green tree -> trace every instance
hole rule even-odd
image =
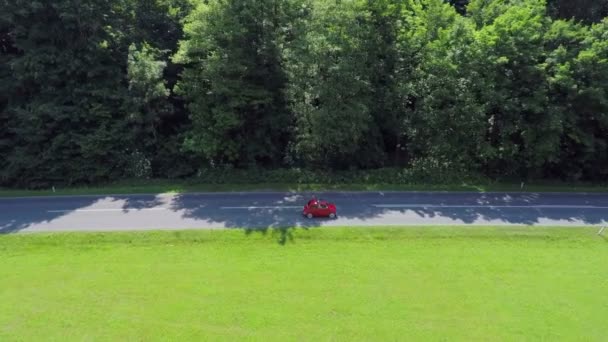
[[[366,136],[365,147],[360,154],[365,162],[364,167],[374,167],[395,164],[399,157],[402,150],[401,145],[403,137],[403,119],[405,108],[399,88],[399,84],[401,77],[407,79],[412,65],[405,65],[412,62],[409,55],[410,51],[408,44],[400,44],[399,37],[400,32],[403,28],[402,17],[405,2],[393,0],[369,0],[363,5],[367,14],[362,25],[365,25],[362,48],[366,55],[361,56],[366,60],[366,69],[361,71],[368,73],[370,88],[370,97],[369,110],[374,122]]]
[[[19,55],[19,51],[15,46],[11,33],[14,29],[7,12],[0,13],[0,184],[6,184],[6,179],[7,157],[11,152],[14,147],[14,137],[8,129],[9,119],[8,107],[9,103],[16,95],[12,86],[15,81],[11,65],[12,61]],[[5,6],[5,0],[1,2]]]
[[[139,177],[148,177],[152,175],[152,168],[151,161],[154,157],[160,144],[158,128],[162,113],[171,113],[172,108],[168,102],[169,91],[166,87],[163,72],[167,63],[159,59],[160,52],[145,44],[138,49],[134,43],[129,48],[127,68],[129,83],[129,96],[131,107],[129,114],[130,125],[136,148],[133,152],[132,158],[135,168],[133,173]]]
[[[559,152],[559,143],[563,128],[561,115],[550,110],[549,91],[544,65],[545,61],[544,36],[551,23],[546,16],[544,2],[535,0],[523,0],[479,9],[475,7],[479,2],[474,0],[469,7],[470,14],[477,18],[477,23],[485,23],[476,35],[476,41],[474,45],[476,71],[484,77],[480,84],[484,87],[479,92],[487,112],[489,150],[484,156],[489,172],[495,174],[528,177],[542,176],[542,169],[545,164],[556,160]]]
[[[231,164],[239,167],[251,165],[276,165],[281,161],[290,136],[292,125],[292,116],[287,108],[284,92],[287,80],[284,71],[281,51],[282,31],[286,26],[285,1],[270,0],[233,2],[218,0],[200,4],[189,17],[185,26],[186,37],[175,57],[175,61],[184,65],[182,78],[178,85],[178,91],[187,100],[192,122],[192,128],[186,140],[187,149],[204,157],[214,164]]]
[[[472,48],[475,38],[475,29],[468,19],[456,16],[453,9],[443,6],[431,6],[428,15],[439,18],[448,25],[430,27],[436,30],[434,38],[425,45],[423,61],[415,72],[415,94],[417,98],[416,105],[409,119],[408,126],[408,135],[410,139],[410,149],[415,159],[429,159],[434,162],[448,165],[459,170],[476,171],[480,167],[483,156],[487,153],[485,140],[487,127],[486,108],[479,96],[480,85],[483,81],[475,71],[475,57]]]
[[[368,54],[364,49],[366,42],[367,19],[364,10],[365,1],[316,1],[313,6],[308,28],[299,43],[297,68],[290,69],[291,93],[295,97],[292,102],[297,124],[296,155],[308,165],[337,167],[342,168],[360,166],[366,162],[363,150],[374,127],[374,121],[369,108],[371,98],[370,75],[367,63]]]
[[[608,174],[605,166],[608,162],[608,18],[588,29],[569,22],[556,22],[550,42],[558,46],[551,55],[551,80],[554,100],[564,114],[565,131],[562,140],[560,152],[560,162],[553,164],[553,174],[571,179],[605,180]]]
[[[548,3],[549,13],[558,18],[569,19],[573,19],[589,23],[599,22],[604,18],[608,16],[608,0],[547,0]]]
[[[173,90],[184,67],[180,64],[173,63],[171,57],[178,49],[178,42],[184,38],[183,21],[192,10],[195,3],[189,0],[133,0],[131,9],[129,43],[134,43],[138,46],[149,45],[148,50],[154,53],[153,59],[157,62],[165,64],[162,74],[166,88]],[[185,133],[191,129],[190,120],[183,99],[172,91],[165,97],[155,99],[156,115],[146,115],[151,121],[147,124],[155,126],[155,135],[148,135],[147,149],[152,175],[156,177],[181,177],[193,175],[200,161],[191,153],[182,148]],[[151,80],[155,85],[159,82]]]
[[[522,0],[208,0],[77,0],[35,1],[0,0],[0,185],[42,187],[62,183],[89,183],[133,177],[185,177],[208,165],[279,167],[289,165],[335,169],[367,169],[392,165],[439,166],[445,170],[481,172],[494,177],[557,177],[580,180],[606,180],[608,159],[608,23],[608,1]]]
[[[131,16],[128,21],[130,26],[129,37],[130,41],[139,44],[145,42],[158,49],[162,50],[177,51],[178,43],[183,37],[183,27],[182,22],[191,11],[193,7],[194,2],[190,0],[130,0],[129,7],[129,12]]]
[[[24,3],[20,1],[10,0],[5,7],[8,20],[13,28],[11,33],[19,53],[10,63],[15,81],[10,85],[9,94],[14,94],[7,106],[10,133],[14,135],[14,146],[7,159],[6,178],[12,185],[43,186],[58,183],[70,184],[120,178],[124,173],[127,162],[126,155],[130,146],[125,128],[124,93],[121,65],[125,65],[126,57],[116,53],[113,37],[105,28],[112,24],[113,6],[105,0],[76,1],[72,0],[55,1],[51,3],[35,1]]]

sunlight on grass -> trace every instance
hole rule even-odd
[[[605,298],[608,288],[608,241],[596,235],[596,229],[580,228],[573,229],[514,227],[430,227],[426,228],[368,228],[203,231],[120,233],[18,234],[0,236],[0,251],[3,261],[0,267],[0,340],[147,340],[328,340],[332,339],[369,341],[388,340],[574,340],[599,341],[605,338],[605,322],[608,312]]]

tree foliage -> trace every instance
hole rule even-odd
[[[85,3],[65,0],[50,3],[34,1],[26,3],[19,1],[8,1],[9,19],[12,26],[11,35],[19,52],[9,63],[15,78],[8,92],[13,95],[8,102],[7,111],[10,117],[8,127],[13,137],[13,151],[8,155],[7,179],[20,184],[27,179],[27,184],[36,186],[54,182],[65,181],[69,183],[100,180],[123,176],[121,171],[125,168],[128,133],[125,129],[124,95],[121,82],[120,55],[115,49],[115,38],[104,28],[112,25],[112,4],[105,1],[92,0]]]
[[[434,6],[435,16],[445,23],[442,27],[436,27],[437,33],[436,38],[425,44],[423,59],[415,73],[415,87],[416,105],[408,119],[407,130],[410,142],[409,148],[416,158],[429,158],[455,168],[472,170],[481,165],[484,158],[489,152],[486,142],[487,121],[486,114],[487,105],[480,96],[483,82],[479,68],[478,54],[473,45],[475,41],[475,29],[471,22],[455,15],[453,10],[442,6]]]
[[[557,18],[568,19],[573,19],[589,23],[599,22],[608,15],[608,0],[547,0],[549,11],[551,15]]]
[[[366,146],[367,136],[371,134],[373,118],[370,113],[370,75],[367,69],[364,46],[365,25],[364,27],[363,1],[354,1],[346,3],[315,2],[308,29],[301,42],[304,46],[295,58],[300,59],[301,68],[293,73],[292,84],[297,90],[297,98],[293,100],[297,123],[296,152],[305,162],[338,167],[353,161],[358,161],[358,156]]]
[[[274,0],[241,1],[139,0],[30,1],[0,0],[0,186],[46,187],[57,184],[85,184],[136,177],[188,177],[212,168],[229,167],[242,169],[291,167],[324,169],[326,173],[346,169],[368,170],[383,167],[398,167],[410,170],[480,174],[495,178],[559,178],[571,180],[607,181],[608,173],[608,11],[607,1],[517,0]]]
[[[178,89],[188,102],[193,126],[187,137],[186,146],[189,150],[209,160],[210,164],[231,164],[236,166],[263,165],[274,165],[282,158],[291,130],[292,118],[285,101],[286,76],[283,67],[281,44],[287,23],[288,2],[275,0],[231,2],[218,0],[201,3],[188,18],[185,28],[186,38],[182,43],[175,60],[186,65]]]

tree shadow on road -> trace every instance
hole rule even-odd
[[[135,195],[131,196],[101,195],[99,196],[68,196],[46,197],[16,198],[0,198],[0,234],[16,233],[34,227],[39,231],[52,231],[51,223],[55,226],[58,221],[66,220],[67,225],[78,211],[93,208],[109,206],[114,210],[124,212],[153,208],[163,205],[168,201],[167,196],[151,195]],[[84,223],[95,223],[95,222],[83,220]]]
[[[85,230],[98,230],[103,227],[101,222],[87,221],[77,210],[109,206],[124,214],[134,211],[159,208],[163,209],[161,217],[175,216],[175,220],[181,221],[178,227],[161,227],[166,229],[217,228],[242,229],[247,234],[271,232],[282,245],[294,240],[294,230],[340,225],[345,226],[370,225],[422,225],[431,222],[442,224],[490,224],[531,225],[559,223],[593,225],[608,222],[608,210],[588,209],[586,205],[608,205],[608,196],[541,195],[533,193],[517,194],[495,193],[482,194],[478,193],[373,193],[370,200],[370,193],[317,193],[317,197],[325,197],[337,204],[339,219],[307,219],[301,215],[301,209],[312,193],[207,194],[95,196],[52,198],[0,199],[0,233],[14,233],[34,227],[39,231],[61,228],[64,223],[74,226],[78,221],[85,225]],[[551,197],[557,203],[582,206],[572,209],[546,208],[542,207],[525,209],[503,206],[536,206]],[[418,204],[407,208],[373,206],[376,202]],[[156,225],[139,229],[159,229]]]
[[[562,206],[579,206],[579,208],[564,208],[538,205],[552,195],[526,194],[483,194],[475,193],[461,194],[445,193],[441,194],[423,193],[393,194],[387,201],[410,202],[416,204],[434,202],[428,206],[421,205],[406,208],[373,206],[365,195],[358,193],[328,193],[319,195],[335,202],[338,207],[339,220],[321,219],[308,220],[299,213],[310,194],[286,194],[260,195],[235,199],[234,203],[251,206],[251,208],[229,209],[221,207],[230,203],[215,204],[216,198],[211,195],[194,196],[190,195],[178,195],[172,200],[171,208],[186,218],[212,225],[227,228],[268,229],[266,228],[298,227],[311,228],[338,225],[386,225],[381,222],[390,222],[390,225],[418,225],[429,224],[429,219],[437,219],[434,224],[463,224],[504,225],[572,224],[591,225],[600,224],[608,220],[608,211],[583,207],[598,204],[587,197],[578,197],[566,196],[554,199]],[[286,205],[295,205],[296,209],[271,209]],[[383,200],[381,196],[374,199],[376,203]],[[603,200],[608,207],[608,197],[604,196]],[[526,209],[521,206],[531,206]]]
[[[235,216],[234,212],[223,211],[221,215],[216,211],[211,216],[208,205],[213,202],[213,195],[208,196],[202,201],[197,199],[188,201],[189,196],[155,195],[110,195],[51,198],[49,197],[4,199],[0,199],[0,234],[8,234],[33,229],[37,231],[64,231],[62,224],[71,225],[65,228],[72,228],[79,222],[85,225],[96,225],[103,230],[102,224],[86,219],[79,211],[111,209],[124,214],[134,211],[159,208],[164,208],[181,212],[183,217],[193,218],[195,222],[212,221],[212,227],[238,228],[243,230],[245,234],[270,234],[279,244],[284,245],[295,240],[294,235],[295,230],[318,226],[318,221],[305,220],[297,215],[284,215],[269,209],[265,210],[257,210],[245,215]],[[277,203],[288,203],[290,198],[278,200]],[[95,231],[95,228],[81,227],[85,230]],[[198,228],[195,223],[189,228]]]

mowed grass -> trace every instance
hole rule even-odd
[[[325,228],[247,232],[242,230],[118,233],[21,234],[0,236],[0,341],[78,340],[105,341],[267,340],[317,341],[324,340],[361,341],[401,340],[440,341],[451,340],[470,341],[555,340],[606,341],[608,312],[608,241],[590,228],[481,227],[371,228]]]

